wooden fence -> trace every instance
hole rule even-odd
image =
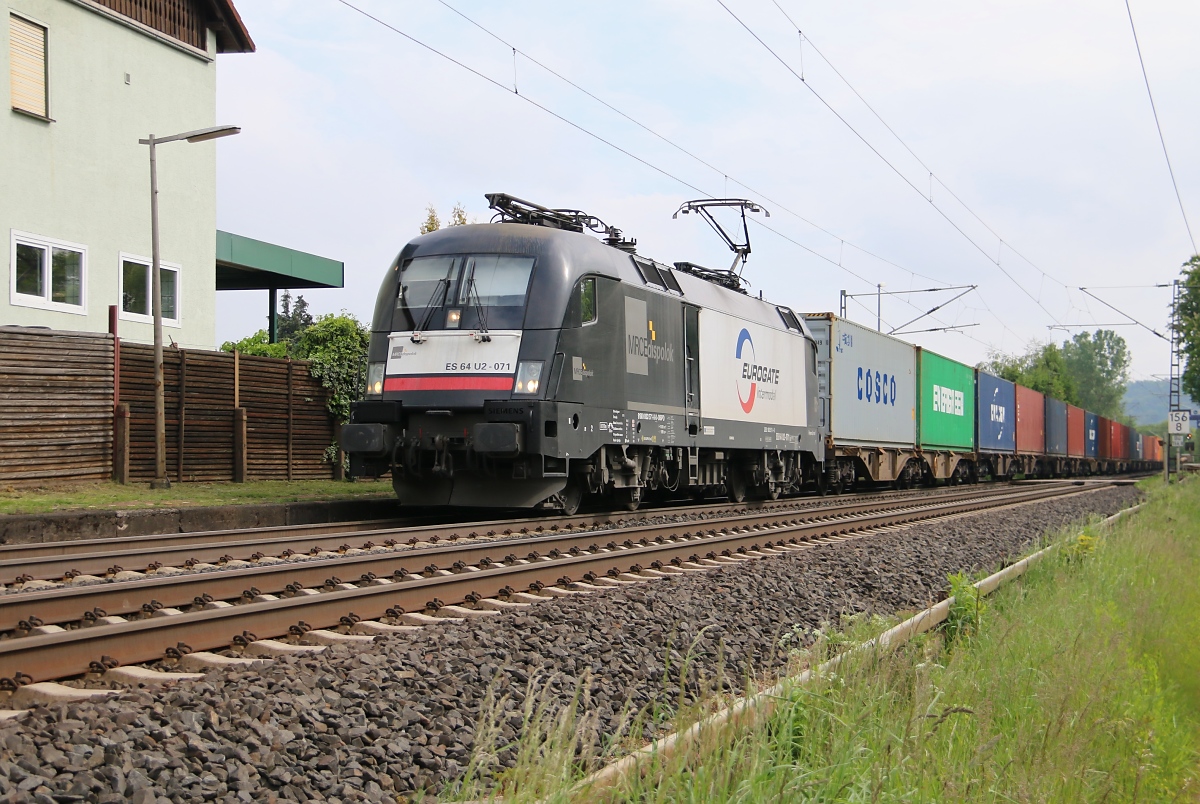
[[[112,477],[113,401],[113,337],[105,334],[48,331],[44,329],[0,326],[0,485],[33,485],[56,479],[102,480]]]
[[[110,336],[0,326],[0,483],[28,485],[54,479],[108,479],[146,481],[154,477],[154,415],[153,350],[150,346],[122,342]],[[250,479],[318,479],[336,476],[335,466],[324,457],[336,437],[335,425],[327,411],[328,392],[311,375],[308,362],[169,348],[164,350],[167,474],[172,481],[238,481]]]
[[[328,392],[311,376],[307,362],[194,350],[170,349],[164,350],[164,387],[168,477],[177,482],[240,480],[239,461],[244,461],[246,479],[315,479],[332,477],[333,465],[325,460],[325,451],[335,440],[334,424],[326,409]],[[150,480],[154,475],[153,349],[147,345],[120,343],[118,402],[129,404],[129,480]],[[240,429],[244,418],[244,442]]]

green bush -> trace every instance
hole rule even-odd
[[[223,343],[221,349],[230,352],[235,351],[250,355],[278,358],[290,358],[309,361],[312,376],[331,392],[327,407],[331,415],[340,423],[349,419],[350,404],[360,398],[364,386],[369,330],[352,315],[344,311],[340,314],[327,314],[319,316],[309,325],[299,330],[289,341],[271,344],[266,330],[261,330],[239,341]]]

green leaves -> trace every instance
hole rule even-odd
[[[982,370],[1074,405],[1079,405],[1076,381],[1069,371],[1062,350],[1054,343],[1041,345],[1035,344],[1023,355],[1007,355],[994,352],[988,361],[980,366]]]
[[[364,385],[369,334],[365,326],[347,312],[339,315],[329,314],[319,316],[312,325],[300,332],[295,342],[293,357],[310,361],[310,372],[332,394],[326,406],[337,421],[344,422],[349,419],[350,403],[360,397]]]
[[[1096,330],[1095,335],[1085,332],[1078,333],[1069,341],[1064,342],[1062,348],[1064,361],[1068,372],[1076,384],[1079,405],[1090,411],[1109,418],[1118,418],[1124,415],[1123,397],[1127,383],[1131,357],[1124,338],[1110,330]]]
[[[227,341],[222,344],[221,351],[230,352],[238,352],[249,355],[276,358],[288,358],[288,343],[269,343],[269,335],[266,329],[262,329],[249,336],[238,341]]]
[[[1180,296],[1178,313],[1183,352],[1186,357],[1186,364],[1182,376],[1183,390],[1190,396],[1197,399],[1200,394],[1200,254],[1183,263],[1181,282],[1184,286]]]
[[[1128,379],[1131,357],[1125,340],[1112,330],[1098,330],[1093,333],[1081,332],[1060,346],[1053,343],[1033,345],[1022,355],[991,354],[989,360],[979,366],[982,370],[1108,418],[1125,420],[1123,400]]]

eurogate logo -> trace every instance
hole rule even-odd
[[[748,414],[752,411],[757,398],[761,397],[775,399],[775,391],[759,391],[758,384],[778,385],[780,381],[780,369],[757,364],[754,346],[751,336],[747,329],[743,328],[739,334],[734,357],[741,362],[741,371],[737,383],[739,401],[744,412]],[[742,392],[748,382],[748,394]]]

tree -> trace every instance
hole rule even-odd
[[[419,232],[423,235],[442,229],[441,220],[433,204],[429,204],[426,210],[427,214],[425,221],[419,226]],[[468,222],[465,209],[459,201],[453,207],[450,214],[448,226],[455,226],[466,225]]]
[[[1182,291],[1179,300],[1178,311],[1181,345],[1185,361],[1185,366],[1181,377],[1183,390],[1194,399],[1200,398],[1200,255],[1196,255],[1183,264],[1181,276]]]
[[[303,330],[313,324],[313,317],[308,311],[309,305],[302,295],[297,296],[293,305],[291,294],[285,289],[281,298],[281,309],[277,318],[277,333],[279,341],[291,341]]]
[[[441,225],[440,219],[434,206],[431,203],[427,208],[427,216],[425,220],[419,227],[419,233],[422,235],[431,233],[440,229]]]
[[[1112,330],[1097,330],[1093,335],[1083,331],[1062,344],[1062,352],[1067,369],[1077,388],[1078,404],[1088,410],[1109,418],[1116,418],[1124,414],[1123,398],[1125,393],[1131,359],[1125,340]]]
[[[980,369],[999,377],[1014,382],[1070,404],[1079,405],[1075,381],[1068,369],[1062,350],[1055,343],[1039,344],[1034,343],[1023,355],[1008,355],[994,351],[989,356],[989,360],[979,365]]]

